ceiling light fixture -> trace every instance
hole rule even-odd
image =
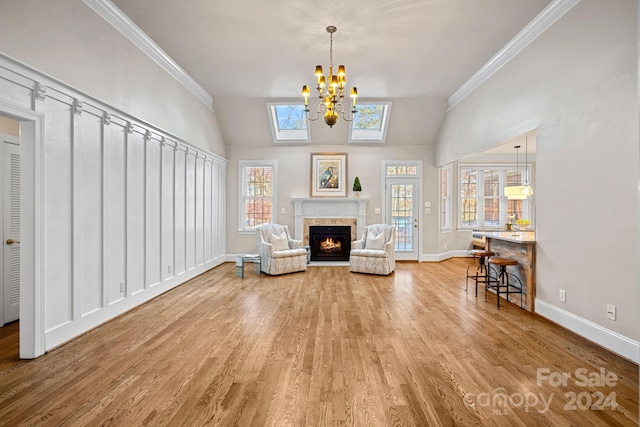
[[[526,171],[524,185],[521,189],[519,193],[527,197],[533,195],[533,191],[531,186],[529,184],[529,180],[528,157],[528,140],[526,135],[525,138],[525,163]]]
[[[338,29],[334,26],[329,26],[325,29],[330,35],[330,54],[329,75],[325,78],[321,65],[316,66],[317,87],[319,102],[317,109],[317,113],[315,117],[309,117],[309,107],[308,98],[310,95],[310,88],[305,84],[302,89],[302,94],[305,100],[305,110],[307,118],[312,121],[317,120],[322,113],[325,123],[331,127],[337,123],[340,115],[347,122],[353,121],[357,112],[356,107],[356,99],[358,95],[356,87],[352,87],[350,91],[350,96],[352,100],[351,118],[347,118],[345,108],[343,104],[344,92],[346,81],[346,73],[344,65],[339,65],[338,70],[336,75],[333,74],[333,35]]]

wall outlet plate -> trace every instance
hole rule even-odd
[[[616,308],[614,305],[608,304],[607,305],[607,318],[611,320],[616,320]]]
[[[559,292],[559,300],[564,303],[565,301],[566,303],[566,291],[561,289]]]

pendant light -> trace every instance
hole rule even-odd
[[[528,157],[528,140],[526,135],[525,138],[525,162],[526,172],[524,184],[519,193],[527,197],[533,195],[533,190],[531,186],[529,184],[529,180]]]
[[[504,196],[506,196],[508,200],[522,200],[527,198],[526,194],[522,194],[522,189],[525,188],[521,185],[517,185],[513,186],[504,186]],[[519,161],[518,150],[522,146],[518,145],[513,147],[516,149],[516,173],[519,172]]]

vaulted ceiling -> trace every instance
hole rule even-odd
[[[345,64],[347,71],[347,86],[358,86],[361,99],[413,99],[413,104],[445,100],[494,55],[530,21],[549,4],[551,0],[351,0],[347,1],[245,0],[226,1],[198,0],[179,2],[172,0],[111,0],[117,6],[214,98],[214,107],[222,122],[247,113],[256,100],[300,100],[300,89],[303,84],[314,85],[314,65],[329,66],[329,36],[325,30],[329,24],[338,27],[334,37],[334,65]],[[238,137],[223,123],[224,138],[232,143]],[[259,113],[266,116],[266,106]]]

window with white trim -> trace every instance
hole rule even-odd
[[[357,105],[357,112],[354,119],[349,126],[348,142],[385,142],[391,106],[391,102],[386,102],[371,101]]]
[[[531,215],[529,199],[515,200],[509,200],[504,194],[504,186],[522,185],[522,171],[506,167],[487,165],[461,165],[459,169],[459,215],[458,220],[459,228],[488,227],[503,228],[509,218],[513,220],[522,219],[530,219]]]
[[[267,104],[273,138],[273,142],[280,143],[311,142],[309,121],[306,115],[304,103],[300,102],[268,102]]]
[[[452,205],[451,190],[452,186],[451,182],[452,170],[452,166],[448,166],[441,168],[440,181],[441,204],[440,219],[440,230],[450,230],[452,226]]]
[[[276,189],[277,161],[241,161],[239,163],[239,218],[238,229],[242,232],[249,232],[254,231],[256,226],[269,223],[275,218],[276,206]]]

